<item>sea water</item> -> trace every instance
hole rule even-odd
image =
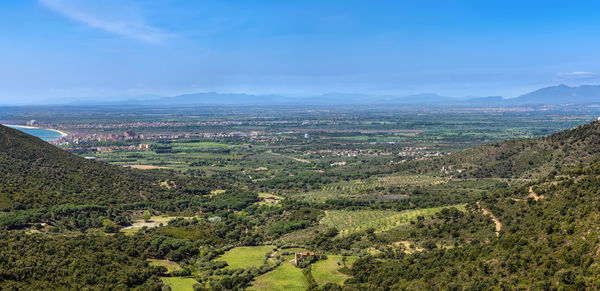
[[[7,126],[37,137],[43,140],[48,141],[56,140],[61,137],[61,134],[57,132],[51,130],[43,129],[33,129],[17,126]]]

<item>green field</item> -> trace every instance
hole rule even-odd
[[[265,259],[265,255],[271,252],[275,247],[270,245],[268,246],[240,247],[233,248],[221,256],[216,258],[215,261],[224,261],[228,264],[227,268],[232,269],[252,267],[258,267],[263,265]]]
[[[161,280],[167,284],[168,284],[172,291],[192,291],[193,289],[193,285],[199,282],[191,278],[175,277],[162,277]]]
[[[320,260],[312,265],[312,274],[315,280],[320,286],[324,285],[328,283],[333,283],[341,285],[349,276],[339,272],[339,269],[343,267],[344,263],[341,255],[328,255],[326,260]],[[346,266],[349,267],[358,259],[354,256],[346,257]]]
[[[388,210],[360,210],[356,211],[334,210],[326,211],[326,216],[321,219],[320,223],[328,227],[333,227],[338,229],[341,236],[364,230],[368,228],[373,228],[378,232],[386,231],[402,225],[409,224],[411,220],[416,220],[416,216],[431,216],[446,207],[436,207],[434,208],[429,208],[413,210],[409,210],[400,212]],[[464,205],[454,205],[460,209],[464,209]]]
[[[201,149],[212,148],[225,148],[229,146],[229,145],[221,143],[213,142],[180,142],[176,143],[170,143],[169,145],[173,147],[173,149],[192,149],[197,148]]]
[[[160,224],[167,225],[169,221],[175,219],[179,218],[190,219],[194,217],[182,217],[162,215],[163,216],[152,216],[148,222],[142,219],[138,219],[133,221],[131,225],[120,229],[120,232],[131,235],[136,233],[144,227],[150,228],[154,228],[160,226]]]
[[[302,270],[294,266],[291,261],[294,257],[289,255],[284,263],[274,270],[260,276],[256,278],[252,285],[248,290],[275,290],[296,291],[294,290],[302,291],[307,289],[308,285],[307,281],[302,273]]]

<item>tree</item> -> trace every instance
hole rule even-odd
[[[116,232],[117,228],[114,222],[107,218],[105,218],[102,222],[103,227],[105,232],[109,233]]]
[[[144,210],[142,217],[146,222],[150,221],[151,217],[152,217],[151,213],[147,210],[145,212]]]

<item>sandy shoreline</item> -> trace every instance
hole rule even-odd
[[[4,126],[15,127],[26,129],[40,129],[52,131],[57,133],[61,135],[61,137],[69,136],[68,135],[68,134],[60,130],[47,128],[31,126],[22,125],[4,124],[3,124]]]

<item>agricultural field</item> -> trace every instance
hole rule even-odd
[[[327,259],[318,261],[313,264],[311,270],[313,276],[318,285],[322,286],[328,283],[332,283],[340,285],[343,285],[343,283],[349,276],[340,272],[340,269],[345,267],[350,268],[354,262],[358,259],[358,257],[352,256],[344,257],[340,255],[327,255]]]
[[[321,225],[338,229],[340,237],[342,236],[372,228],[377,232],[383,232],[404,225],[408,224],[412,221],[416,221],[417,216],[430,216],[444,209],[446,207],[437,207],[435,208],[428,208],[424,209],[408,210],[400,212],[394,211],[368,210],[358,210],[354,211],[338,210],[332,210],[326,211],[326,215],[320,221]],[[453,206],[464,210],[464,205]]]
[[[116,165],[125,166],[129,166],[147,170],[156,169],[171,169],[186,170],[192,168],[200,168],[208,166],[217,166],[224,167],[227,162],[233,161],[241,159],[245,156],[242,152],[232,151],[235,146],[223,143],[207,141],[198,141],[183,139],[174,142],[152,142],[152,149],[147,151],[133,150],[121,150],[95,151],[87,152],[86,156],[93,157]]]
[[[132,234],[137,232],[143,228],[153,228],[157,227],[161,225],[167,225],[169,221],[179,218],[189,219],[194,217],[188,217],[172,216],[163,215],[159,216],[151,216],[150,220],[138,219],[134,220],[131,225],[121,228],[119,231],[128,234]]]
[[[356,192],[364,190],[369,188],[370,185],[365,184],[365,182],[360,180],[349,182],[344,183],[340,183],[327,185],[322,187],[322,191],[327,192]]]
[[[377,178],[378,185],[383,185],[387,186],[390,185],[403,187],[414,186],[421,186],[421,187],[440,184],[447,183],[449,178],[445,178],[428,175],[390,175],[386,176]]]
[[[268,245],[270,246],[237,247],[232,249],[226,252],[221,256],[216,258],[215,261],[224,261],[228,264],[227,268],[230,269],[246,268],[251,267],[258,267],[264,264],[265,259],[267,254],[271,253],[275,248],[275,246]]]
[[[170,146],[175,151],[193,151],[197,149],[203,149],[222,148],[226,148],[231,146],[223,143],[213,142],[174,142],[172,143],[165,144]]]
[[[304,291],[308,286],[308,282],[304,276],[302,270],[293,265],[292,261],[294,256],[292,255],[286,257],[286,261],[274,270],[260,276],[255,279],[248,290],[257,290],[280,291]]]
[[[194,287],[194,284],[198,283],[197,281],[191,278],[177,277],[162,277],[161,280],[167,284],[171,289],[173,291],[192,291],[194,290],[193,285]]]
[[[390,255],[423,257],[433,250],[454,251],[463,247],[487,245],[524,227],[518,219],[511,219],[498,207],[511,191],[520,191],[509,202],[523,214],[531,213],[553,199],[525,202],[527,190],[535,181],[523,176],[499,175],[490,170],[478,176],[469,172],[477,168],[473,159],[466,164],[452,160],[462,154],[461,149],[504,139],[538,136],[582,122],[581,118],[559,116],[550,112],[485,114],[471,113],[405,113],[371,110],[351,112],[307,110],[291,115],[275,111],[235,114],[215,108],[213,112],[194,115],[191,121],[144,112],[148,127],[131,128],[145,138],[101,141],[97,136],[109,133],[117,136],[138,123],[116,119],[100,126],[81,124],[66,124],[94,138],[81,143],[60,145],[63,149],[87,158],[66,159],[61,148],[50,168],[61,168],[66,160],[79,169],[101,169],[77,174],[77,182],[92,178],[93,190],[72,197],[81,205],[54,204],[55,193],[46,193],[47,208],[22,209],[27,197],[15,202],[12,196],[0,197],[6,210],[0,211],[0,221],[5,227],[34,237],[46,235],[55,241],[64,237],[86,236],[104,246],[110,240],[131,250],[118,263],[135,262],[127,272],[157,272],[150,275],[160,287],[161,280],[175,290],[192,290],[194,283],[220,290],[304,290],[312,284],[311,275],[320,287],[330,283],[351,288],[356,282],[346,280],[361,270],[346,271],[354,264],[364,266],[366,257],[373,256],[368,265],[403,259]],[[327,255],[327,259],[309,262],[311,272],[293,265],[289,254],[296,251],[309,251]],[[494,155],[502,146],[512,149],[511,155],[531,146],[529,141],[509,141],[501,146],[491,145],[483,148]],[[41,189],[55,181],[32,169]],[[498,233],[491,215],[484,215],[479,204],[504,224]],[[498,158],[489,158],[488,164],[495,169],[512,167],[510,160],[495,168]],[[84,188],[56,186],[65,193],[79,193]],[[544,185],[538,192],[545,197],[552,197],[547,189],[559,185]],[[25,179],[15,179],[5,183],[16,190]],[[148,261],[150,266],[165,266],[167,275],[154,268],[143,269]],[[537,166],[536,157],[523,160],[524,166]],[[174,126],[155,127],[153,118]],[[155,215],[146,221],[142,213]],[[12,169],[17,178],[19,169]],[[577,146],[590,142],[572,143]],[[114,235],[117,231],[128,235]]]

